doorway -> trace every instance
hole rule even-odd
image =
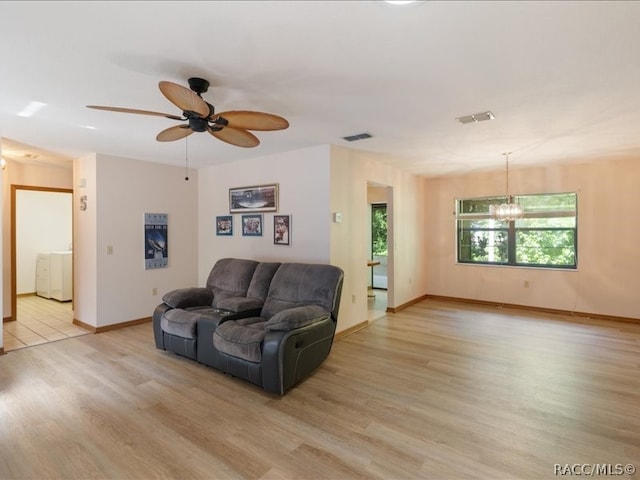
[[[73,310],[72,299],[73,285],[72,262],[72,190],[67,189],[16,185],[11,185],[11,320],[3,324],[4,352],[88,333],[73,324]]]
[[[371,283],[373,290],[378,289],[387,290],[388,284],[388,240],[387,207],[387,203],[375,203],[371,205],[371,253],[372,251],[371,259],[374,264],[371,270]]]
[[[369,271],[368,286],[368,320],[373,321],[385,316],[389,303],[393,301],[393,258],[391,246],[393,242],[393,221],[392,186],[368,182],[367,189],[367,199],[369,214],[369,229],[367,250]]]

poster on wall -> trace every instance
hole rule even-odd
[[[145,246],[145,269],[149,269],[164,268],[168,266],[168,214],[148,213],[144,213],[144,222],[145,236],[144,240]]]

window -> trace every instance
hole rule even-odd
[[[577,265],[577,194],[573,193],[514,195],[510,200],[522,204],[525,212],[522,218],[512,221],[500,221],[492,219],[489,214],[489,207],[494,204],[509,203],[506,197],[488,197],[457,200],[456,216],[457,226],[457,257],[459,263],[488,264],[575,269]]]

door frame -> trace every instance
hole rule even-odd
[[[16,230],[16,198],[18,190],[24,190],[61,193],[70,193],[73,206],[73,189],[20,185],[12,184],[11,187],[11,275],[11,316],[4,319],[6,321],[17,321],[17,257]],[[72,285],[74,285],[73,272],[74,251],[73,244],[74,243],[73,228],[74,216],[72,207]],[[72,295],[72,309],[75,296],[76,295]]]
[[[374,212],[376,208],[384,207],[386,217],[388,218],[388,202],[372,202],[370,211],[371,217],[371,256],[372,261],[373,259],[373,222]],[[371,268],[370,278],[372,289],[388,290],[388,287],[383,288],[381,287],[376,287],[374,284],[374,274],[375,266]],[[386,233],[387,247],[387,252],[389,251],[389,234],[388,219],[387,221],[387,229]],[[390,254],[387,253],[387,259]],[[388,274],[387,276],[387,282],[388,280]]]

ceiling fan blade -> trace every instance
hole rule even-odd
[[[205,119],[210,115],[209,105],[204,100],[191,90],[176,83],[165,81],[159,81],[159,87],[161,91],[166,98],[177,106],[183,111],[188,111],[195,112]]]
[[[256,136],[244,129],[234,128],[230,126],[226,126],[217,132],[210,128],[208,130],[211,135],[227,143],[241,147],[250,148],[259,145],[260,141]]]
[[[269,131],[285,129],[289,127],[288,121],[282,117],[272,114],[254,111],[227,111],[216,114],[216,117],[222,117],[228,121],[230,126],[241,129],[261,131]]]
[[[186,137],[193,133],[193,131],[188,124],[180,125],[168,128],[162,131],[157,135],[156,140],[162,142],[166,142],[178,140]]]
[[[88,108],[109,111],[146,115],[166,117],[167,118],[177,120],[186,120],[182,117],[164,113],[142,110],[126,108],[112,107],[107,106],[87,105]]]

